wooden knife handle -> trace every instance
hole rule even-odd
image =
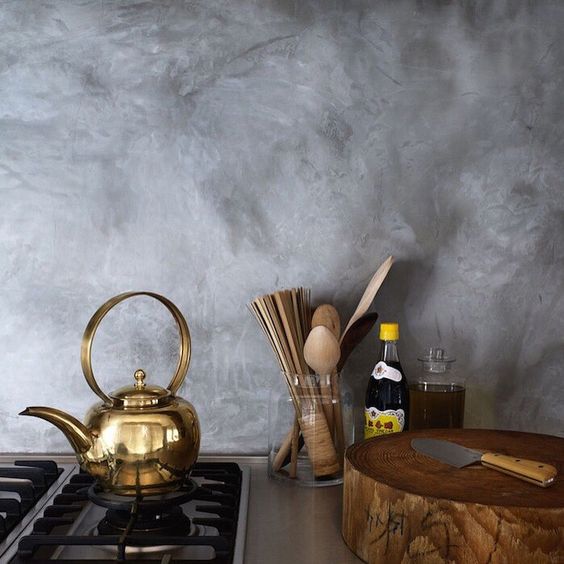
[[[525,459],[494,453],[486,453],[480,458],[483,465],[542,487],[547,487],[553,483],[557,474],[557,469],[553,466],[542,462]]]

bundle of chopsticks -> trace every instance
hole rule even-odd
[[[311,324],[310,290],[303,288],[295,288],[288,290],[283,290],[256,298],[250,305],[252,311],[266,335],[274,351],[283,372],[287,374],[306,374],[310,372],[303,355],[303,349]]]
[[[291,396],[296,413],[293,426],[282,443],[273,464],[273,470],[278,471],[290,453],[289,477],[296,477],[297,459],[301,432],[316,477],[328,476],[337,472],[341,466],[335,445],[334,430],[328,423],[324,403],[333,403],[329,386],[329,397],[322,402],[321,397],[327,394],[327,390],[322,390],[317,379],[307,376],[312,373],[304,358],[304,345],[311,326],[310,290],[302,287],[279,291],[256,298],[250,305],[251,310],[262,328],[269,341],[279,363]]]

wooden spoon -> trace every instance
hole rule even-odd
[[[341,372],[349,356],[356,347],[372,329],[378,317],[378,313],[374,312],[370,312],[365,314],[354,322],[348,330],[341,342],[341,356],[336,369]]]
[[[341,337],[341,343],[342,343],[351,326],[360,318],[365,314],[372,303],[376,294],[387,275],[393,263],[393,256],[389,256],[378,269],[370,281],[354,313],[348,323]]]
[[[339,361],[341,353],[339,343],[332,331],[323,325],[312,328],[306,340],[304,347],[304,357],[308,365],[319,375],[329,375],[334,371]]]
[[[339,361],[341,352],[339,343],[332,331],[323,325],[312,328],[304,346],[304,357],[308,365],[313,369],[315,373],[321,376],[319,387],[322,400],[321,404],[330,431],[333,435],[335,424],[335,420],[332,385],[336,377],[336,367]]]
[[[340,339],[340,332],[341,328],[340,317],[335,307],[329,304],[324,304],[317,307],[312,317],[311,327],[324,326],[328,328],[332,332],[336,339]]]
[[[335,371],[332,371],[330,378],[320,381],[320,390],[322,398],[323,408],[331,433],[334,433],[335,417],[340,418],[340,403],[334,401],[336,393],[340,397],[339,383]],[[325,326],[330,330],[338,341],[340,337],[341,323],[339,313],[333,305],[327,304],[323,304],[317,307],[312,317],[311,327]],[[339,425],[339,420],[336,424]]]

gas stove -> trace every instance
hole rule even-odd
[[[174,564],[206,562],[210,564],[243,564],[250,475],[250,468],[230,462],[197,462],[190,478],[178,492],[136,498],[109,494],[100,490],[92,477],[81,472],[77,464],[58,464],[50,460],[30,460],[0,462],[0,563],[8,564],[60,562],[111,563],[116,562]]]

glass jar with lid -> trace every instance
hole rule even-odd
[[[410,430],[437,428],[462,428],[464,420],[465,390],[465,383],[463,377],[453,369],[455,358],[449,357],[443,348],[431,347],[425,354],[418,358],[421,364],[417,378],[410,386]]]

